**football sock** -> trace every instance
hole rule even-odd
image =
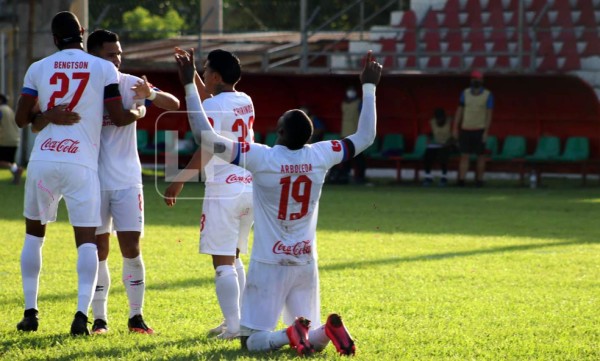
[[[314,347],[315,351],[322,351],[328,344],[330,340],[325,332],[325,324],[313,330],[309,330],[309,338],[310,342]]]
[[[239,307],[241,308],[243,296],[243,291],[245,287],[246,280],[246,276],[244,266],[242,261],[240,258],[236,258],[235,263],[235,267],[237,274],[239,289]]]
[[[37,237],[26,233],[21,255],[21,266],[22,282],[25,301],[25,309],[38,309],[37,300],[39,285],[39,277],[42,265],[42,254],[41,250],[44,242],[44,237]]]
[[[128,297],[130,309],[129,318],[131,318],[136,315],[142,315],[142,311],[144,299],[145,287],[145,268],[141,254],[134,258],[123,258],[123,281]]]
[[[234,266],[228,265],[221,265],[216,268],[216,274],[215,281],[217,298],[224,317],[228,332],[233,333],[239,332],[240,326],[240,316],[239,295],[240,291],[238,283],[238,276]]]
[[[109,269],[108,270],[107,260],[99,261],[97,281],[96,287],[93,298],[92,303],[92,308],[94,319],[101,319],[107,322],[107,301],[110,285],[111,285]]]
[[[253,333],[247,338],[246,345],[249,351],[258,352],[265,351],[276,350],[280,348],[285,345],[289,344],[289,340],[285,330],[272,332],[266,331],[260,331]]]
[[[84,243],[78,247],[77,271],[78,275],[78,303],[77,310],[87,316],[95,289],[98,269],[98,258],[96,245],[92,243]]]

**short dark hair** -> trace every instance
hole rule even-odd
[[[283,127],[285,131],[287,143],[286,146],[291,149],[294,150],[302,148],[309,140],[313,133],[313,123],[306,113],[298,109],[292,109],[285,113],[283,121]]]
[[[209,67],[220,75],[224,83],[234,85],[241,79],[241,67],[239,58],[232,53],[221,49],[217,49],[210,52],[207,58]]]
[[[0,94],[0,104],[6,104],[8,100],[6,96],[4,94]]]
[[[446,118],[446,114],[444,109],[442,108],[436,108],[434,111],[434,117],[438,119],[444,119]]]
[[[59,49],[63,49],[65,45],[76,43],[81,43],[83,40],[81,34],[81,26],[77,17],[72,12],[64,11],[56,14],[53,19],[51,25],[52,34],[57,38],[58,43],[57,45]]]
[[[88,36],[87,43],[87,52],[97,52],[102,48],[104,43],[115,43],[119,41],[118,34],[115,33],[108,30],[102,29],[97,29]]]

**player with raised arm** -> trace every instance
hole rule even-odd
[[[240,310],[245,282],[245,271],[239,253],[247,253],[249,233],[253,222],[252,193],[252,175],[243,168],[228,163],[199,148],[185,169],[202,169],[206,172],[205,191],[201,218],[200,253],[211,255],[215,272],[215,283],[218,302],[224,317],[224,323],[208,331],[222,339],[231,339],[239,336],[240,326]],[[241,68],[239,60],[235,55],[225,50],[217,49],[208,54],[203,73],[204,82],[197,76],[196,81],[206,93],[201,98],[211,95],[202,103],[216,132],[236,142],[251,143],[253,139],[254,108],[251,98],[243,92],[239,92],[235,88],[241,77]],[[183,171],[166,190],[165,197],[166,205],[173,206],[187,179],[183,176],[190,173]],[[181,54],[186,53],[178,49]]]
[[[90,334],[87,325],[87,314],[95,288],[98,264],[97,248],[95,242],[95,228],[100,225],[100,191],[97,171],[103,108],[105,107],[116,124],[125,125],[136,121],[142,114],[141,109],[123,110],[118,84],[118,74],[113,64],[84,52],[82,42],[83,29],[75,15],[69,12],[60,12],[54,16],[51,26],[55,44],[59,51],[31,65],[25,75],[23,91],[17,106],[15,120],[21,128],[34,121],[47,124],[36,137],[30,158],[25,189],[24,213],[26,228],[26,234],[21,256],[21,267],[25,304],[24,318],[17,324],[17,329],[23,331],[36,331],[38,327],[38,308],[37,299],[42,259],[41,250],[44,240],[47,223],[56,220],[57,207],[61,198],[65,198],[70,222],[73,226],[78,254],[77,266],[78,280],[78,297],[77,310],[69,332],[73,335]],[[72,126],[50,124],[36,112],[38,104],[42,112],[60,105],[79,115]],[[104,102],[99,101],[103,96]]]
[[[355,352],[354,343],[338,314],[330,314],[325,325],[320,326],[320,308],[316,240],[316,230],[318,214],[318,204],[327,169],[360,153],[374,141],[376,133],[375,88],[379,81],[382,69],[381,65],[373,60],[369,51],[360,79],[363,85],[363,103],[357,131],[343,140],[325,141],[307,145],[312,133],[312,123],[305,113],[296,109],[287,111],[279,120],[277,127],[278,138],[274,147],[232,141],[214,132],[202,107],[194,81],[193,51],[189,56],[175,54],[180,78],[185,87],[189,121],[196,140],[206,150],[227,161],[241,166],[252,172],[255,222],[254,242],[243,300],[241,324],[242,345],[251,351],[267,351],[280,348],[288,343],[302,355],[322,350],[331,340],[339,353],[349,355]],[[285,330],[273,332],[283,310],[284,322],[290,326]],[[317,329],[309,330],[310,321]]]
[[[107,262],[110,232],[114,225],[123,259],[122,278],[129,302],[129,312],[128,329],[133,332],[152,334],[154,330],[147,326],[142,316],[145,288],[145,269],[140,248],[140,241],[144,226],[143,187],[141,173],[141,166],[137,149],[136,123],[121,127],[116,126],[111,120],[110,115],[105,114],[101,135],[101,141],[99,161],[99,175],[101,191],[101,213],[102,225],[96,229],[96,238],[99,259],[98,280],[92,303],[92,309],[94,317],[92,332],[99,334],[107,332],[107,301],[110,284],[110,276]],[[127,109],[140,105],[153,105],[166,110],[177,110],[180,104],[178,99],[171,94],[150,86],[145,77],[142,79],[132,75],[119,72],[119,88],[122,95],[123,107]],[[116,68],[120,69],[122,52],[118,34],[100,28],[91,33],[87,40],[87,48],[89,53],[113,63]]]

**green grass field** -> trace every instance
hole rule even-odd
[[[340,312],[358,344],[356,359],[373,360],[600,360],[600,227],[596,226],[600,207],[600,190],[597,186],[582,188],[574,182],[556,182],[543,189],[524,189],[505,183],[480,189],[434,188],[380,185],[374,187],[326,186],[322,195],[318,230],[323,318],[330,312]],[[198,223],[201,206],[200,201],[180,201],[173,210],[163,205],[150,180],[146,185],[146,235],[142,244],[148,277],[144,316],[158,334],[151,336],[130,334],[126,327],[128,311],[121,275],[121,257],[115,246],[109,259],[113,282],[109,305],[109,335],[75,339],[67,335],[76,305],[76,253],[71,229],[63,206],[57,223],[48,226],[40,289],[40,330],[32,334],[17,333],[15,326],[22,316],[23,301],[19,261],[24,231],[22,215],[23,187],[10,186],[8,171],[1,172],[0,243],[0,358],[6,360],[85,360],[94,358],[132,360],[213,360],[296,359],[296,354],[287,347],[266,355],[241,352],[238,342],[225,342],[207,338],[206,331],[222,320],[214,292],[213,274],[210,257],[197,254]],[[315,359],[339,359],[331,345]],[[196,183],[185,188],[185,195],[201,194],[202,186]]]

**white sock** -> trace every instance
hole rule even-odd
[[[224,317],[228,332],[233,333],[239,332],[240,326],[240,316],[239,295],[240,291],[238,283],[238,276],[234,266],[228,265],[217,266],[215,281],[217,298]]]
[[[280,348],[285,345],[289,344],[289,340],[285,330],[278,331],[271,332],[267,331],[261,331],[253,333],[249,336],[247,340],[246,345],[249,351],[256,352],[276,350]]]
[[[94,319],[101,319],[107,322],[107,300],[110,287],[111,283],[109,270],[107,260],[99,261],[98,269],[97,282],[92,302],[92,310]]]
[[[18,167],[16,163],[12,163],[10,167],[10,171],[13,173],[16,173],[18,169]]]
[[[25,301],[25,309],[38,309],[37,300],[39,285],[39,277],[42,265],[42,254],[41,250],[44,242],[44,237],[37,237],[26,233],[21,255],[21,266],[22,282]]]
[[[95,289],[98,270],[98,264],[97,245],[90,243],[84,243],[78,247],[77,274],[78,272],[78,303],[77,310],[87,316]]]
[[[236,258],[235,263],[235,267],[237,274],[239,289],[239,306],[241,310],[241,308],[243,296],[243,292],[245,287],[246,281],[246,276],[244,266],[242,261],[240,258]]]
[[[309,338],[310,344],[314,346],[316,352],[320,352],[329,344],[330,340],[325,332],[325,324],[313,330],[309,330]]]
[[[126,258],[123,258],[123,281],[128,297],[130,308],[129,319],[136,315],[142,315],[142,311],[144,299],[145,287],[145,268],[141,254],[135,258],[130,259]]]

